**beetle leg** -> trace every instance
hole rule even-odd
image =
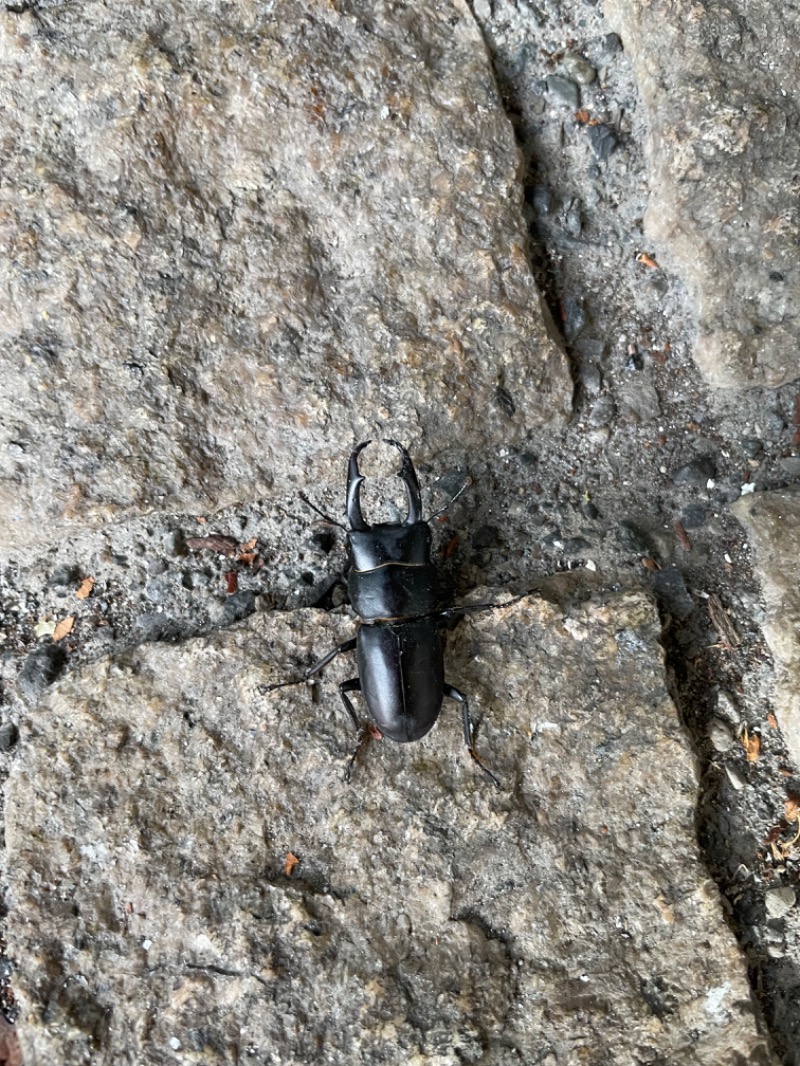
[[[346,694],[349,692],[361,692],[361,683],[359,678],[354,678],[343,682],[339,686],[339,690],[341,697],[356,730],[362,732],[362,727],[352,703]]]
[[[339,654],[346,653],[355,650],[357,643],[357,638],[352,638],[336,647],[320,660],[311,666],[300,679],[282,682],[263,687],[264,693],[281,688],[303,683],[319,672]]]
[[[345,783],[350,781],[353,768],[359,756],[368,743],[371,737],[371,730],[361,724],[351,701],[346,693],[361,691],[361,683],[358,677],[342,682],[339,686],[340,695],[359,735],[357,743],[344,774]]]
[[[464,693],[452,686],[445,684],[442,691],[444,695],[455,700],[461,704],[464,735],[465,742],[471,758],[474,762],[492,782],[496,787],[501,788],[499,779],[483,763],[475,751],[474,744],[473,728],[469,714],[468,699]]]

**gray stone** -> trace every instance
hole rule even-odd
[[[65,667],[67,657],[65,648],[60,643],[48,643],[39,646],[28,654],[17,678],[17,690],[22,699],[28,704],[35,703],[46,689],[50,685],[59,677]]]
[[[684,621],[694,608],[694,602],[686,587],[684,579],[677,567],[669,566],[653,573],[652,580],[653,589],[663,609],[679,620]]]
[[[670,258],[692,291],[699,319],[699,339],[693,353],[707,381],[719,387],[777,386],[797,378],[797,309],[800,304],[800,277],[796,255],[800,223],[795,207],[800,148],[789,130],[790,116],[798,101],[797,42],[800,37],[800,11],[764,0],[711,0],[700,8],[691,0],[606,0],[606,13],[625,41],[626,52],[632,59],[649,124],[650,202],[645,218],[646,236],[663,247],[659,260]]]
[[[565,57],[563,61],[563,65],[568,74],[580,84],[586,85],[590,84],[595,80],[597,73],[596,68],[582,56],[574,54],[570,54]]]
[[[18,961],[19,1034],[26,1063],[123,1065],[248,1060],[263,1064],[477,1062],[667,1061],[674,1065],[772,1062],[754,1017],[745,969],[694,841],[696,782],[693,754],[665,688],[658,618],[644,596],[628,593],[565,611],[536,599],[465,619],[451,636],[447,676],[470,694],[480,753],[505,784],[499,792],[472,765],[464,749],[458,710],[449,704],[431,734],[417,745],[369,744],[348,786],[340,779],[354,741],[334,687],[354,666],[337,660],[326,672],[316,700],[306,686],[262,692],[353,632],[350,618],[312,611],[254,617],[244,624],[176,647],[148,646],[73,674],[27,719],[8,795],[9,950]]]
[[[618,34],[614,33],[609,33],[605,35],[604,42],[604,47],[605,51],[611,54],[617,54],[623,50],[622,42]]]
[[[779,459],[778,464],[783,475],[794,480],[800,477],[800,456],[796,455],[783,457]]]
[[[685,485],[700,488],[705,488],[709,480],[713,480],[716,474],[716,467],[714,458],[710,455],[702,455],[680,467],[674,474],[672,479],[675,485]]]
[[[0,21],[0,89],[3,99],[4,180],[0,192],[0,517],[6,548],[60,537],[66,523],[102,523],[156,508],[202,513],[314,477],[339,482],[342,458],[358,438],[391,436],[436,452],[458,451],[459,436],[470,427],[477,448],[523,439],[534,426],[563,424],[572,393],[564,354],[547,332],[525,254],[518,153],[473,16],[460,0],[415,9],[381,4],[367,14],[298,1],[116,6],[79,1],[65,5],[29,5]],[[473,411],[490,409],[499,382],[514,399],[514,410],[474,426]]]
[[[577,109],[580,105],[580,90],[576,82],[570,79],[560,75],[548,75],[546,79],[546,85],[549,93],[573,109]]]
[[[589,417],[589,421],[592,426],[597,427],[607,426],[614,418],[616,414],[617,408],[612,396],[608,395],[601,395],[592,406]]]
[[[600,369],[594,364],[585,364],[580,367],[579,375],[581,384],[589,396],[596,396],[600,394],[602,387],[602,375]]]
[[[776,664],[776,715],[784,739],[796,766],[800,768],[800,582],[798,578],[798,561],[800,557],[800,490],[794,489],[754,494],[743,497],[732,506],[731,510],[747,530],[755,555],[755,567],[761,582],[767,616],[764,625],[764,632]]]
[[[596,158],[601,161],[605,161],[618,146],[619,139],[615,131],[609,125],[601,123],[596,125],[590,125],[586,127],[586,133],[593,152]]]
[[[709,510],[706,505],[699,503],[692,503],[683,509],[680,516],[680,520],[685,529],[696,529],[701,528],[706,525],[709,519]]]
[[[5,721],[0,727],[0,751],[7,752],[11,750],[17,743],[19,734],[18,729],[15,723],[11,721]]]

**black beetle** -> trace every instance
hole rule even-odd
[[[398,442],[387,438],[384,442],[398,449],[403,459],[399,475],[406,488],[408,512],[404,521],[368,525],[361,512],[360,491],[364,478],[359,469],[358,456],[371,441],[364,441],[353,450],[349,462],[346,504],[349,563],[347,581],[351,605],[361,620],[357,636],[338,646],[308,669],[301,680],[268,685],[266,692],[309,679],[340,654],[356,650],[359,675],[338,685],[342,700],[361,738],[345,774],[348,780],[354,760],[372,732],[362,726],[348,694],[362,692],[372,723],[380,735],[402,744],[421,740],[431,729],[439,716],[444,696],[461,704],[465,744],[474,763],[499,787],[497,777],[483,765],[474,748],[474,738],[466,695],[445,681],[442,629],[444,617],[463,611],[489,609],[507,604],[454,608],[442,604],[443,583],[438,567],[430,558],[432,536],[428,523],[423,519],[420,486],[409,452]]]

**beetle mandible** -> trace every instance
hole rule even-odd
[[[360,621],[356,637],[342,643],[309,668],[300,680],[269,685],[265,692],[310,679],[341,653],[356,651],[358,675],[339,684],[340,696],[361,738],[344,777],[348,780],[354,762],[370,734],[369,727],[362,728],[349,694],[361,691],[371,720],[381,736],[401,744],[422,740],[438,719],[445,696],[461,705],[464,739],[471,759],[497,787],[500,782],[476,754],[467,696],[444,679],[443,618],[466,610],[487,609],[508,604],[454,608],[441,602],[441,574],[431,558],[431,529],[423,518],[420,485],[410,456],[403,444],[388,438],[383,442],[398,449],[403,461],[398,475],[406,487],[407,515],[404,521],[368,524],[363,517],[360,496],[363,479],[357,459],[370,440],[356,445],[349,458],[346,503],[349,567],[347,578],[350,602]]]

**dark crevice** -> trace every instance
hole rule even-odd
[[[770,957],[779,943],[780,924],[767,920],[766,893],[777,885],[764,865],[765,840],[756,838],[750,827],[756,812],[747,812],[743,803],[730,795],[735,789],[726,767],[766,792],[776,762],[786,768],[789,760],[777,735],[764,761],[748,762],[743,746],[735,740],[728,752],[719,753],[709,742],[709,734],[719,710],[721,692],[741,690],[742,667],[726,649],[720,648],[701,608],[695,608],[682,622],[662,613],[669,691],[693,745],[698,764],[700,787],[696,812],[696,833],[703,859],[721,892],[724,915],[746,958],[757,1014],[784,1066],[797,1066],[800,1061],[800,1019],[794,1006],[800,996],[800,973],[791,959]],[[770,822],[779,827],[782,815],[781,797],[776,795]],[[787,792],[798,792],[799,782],[786,776]],[[750,654],[766,654],[759,643]],[[798,883],[796,871],[786,879]],[[742,708],[744,728],[747,722],[747,710]],[[764,936],[776,935],[772,946]]]

